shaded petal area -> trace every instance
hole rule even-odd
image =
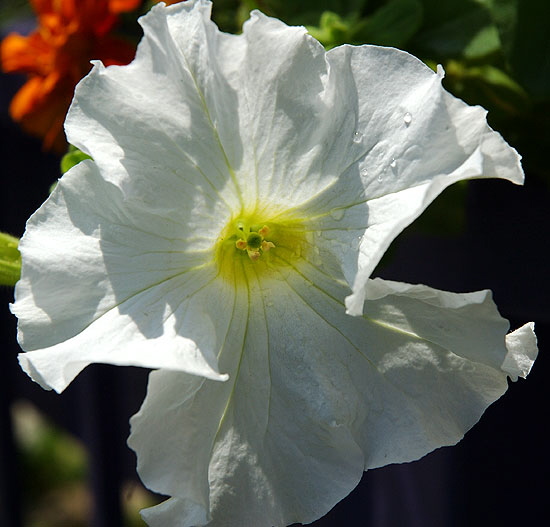
[[[193,225],[206,221],[199,213],[194,213],[193,197],[181,192],[180,199],[184,215],[159,216],[154,209],[135,201],[125,201],[119,188],[103,179],[94,163],[87,161],[78,165],[59,182],[51,197],[29,220],[26,233],[20,245],[23,261],[22,277],[15,289],[16,301],[11,310],[19,317],[19,340],[24,350],[33,350],[19,356],[23,367],[38,382],[60,391],[91,361],[183,370],[218,379],[226,378],[218,373],[215,355],[224,341],[229,319],[222,306],[234,296],[233,288],[218,279],[212,253],[212,241],[194,230]]]
[[[526,374],[536,355],[536,344],[530,325],[504,338],[509,324],[499,316],[488,292],[453,294],[418,286],[376,280],[371,283],[364,317],[348,317],[343,311],[346,283],[339,283],[305,263],[300,269],[286,274],[278,285],[267,292],[265,284],[250,282],[251,306],[240,355],[220,355],[220,362],[231,375],[227,383],[196,380],[176,372],[153,372],[142,410],[133,419],[129,443],[138,453],[140,475],[150,488],[175,497],[144,514],[150,525],[195,525],[228,526],[232,525],[279,526],[297,522],[308,523],[323,515],[356,486],[364,470],[392,463],[414,460],[441,446],[454,444],[507,389],[507,362],[522,363]]]

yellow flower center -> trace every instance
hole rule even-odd
[[[271,276],[276,276],[281,266],[292,266],[299,258],[303,258],[311,245],[311,241],[304,227],[304,221],[288,213],[274,212],[268,213],[259,211],[248,212],[244,211],[230,219],[220,236],[215,251],[215,259],[221,276],[230,281],[237,283],[248,280],[253,276],[265,278]]]

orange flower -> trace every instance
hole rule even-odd
[[[137,8],[141,0],[30,0],[38,17],[38,28],[28,36],[9,34],[0,45],[0,61],[3,71],[29,74],[29,79],[14,97],[10,106],[10,115],[29,133],[43,138],[44,148],[62,152],[66,147],[63,124],[76,84],[91,68],[90,59],[101,59],[105,65],[116,64],[126,64],[132,60],[136,48],[122,39],[109,34],[118,19],[118,14]]]

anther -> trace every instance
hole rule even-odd
[[[275,246],[272,242],[263,240],[265,241],[262,241],[261,246],[262,251],[265,252],[269,251],[270,249],[275,247]]]

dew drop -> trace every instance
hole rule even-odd
[[[390,164],[390,167],[393,169],[395,169],[397,165],[395,158],[392,158],[392,160]]]
[[[360,175],[363,177],[366,177],[368,174],[368,170],[365,168],[364,168],[360,171]]]
[[[410,125],[412,121],[412,117],[411,113],[407,112],[404,116],[404,122],[406,126],[408,126]]]
[[[379,174],[377,178],[378,183],[379,182],[382,182],[383,180],[382,174]]]
[[[334,209],[330,212],[330,216],[334,219],[338,221],[342,219],[344,216],[344,210],[342,209]]]
[[[356,143],[361,143],[361,142],[363,138],[363,134],[361,132],[357,131],[356,131],[353,136],[353,142]]]

